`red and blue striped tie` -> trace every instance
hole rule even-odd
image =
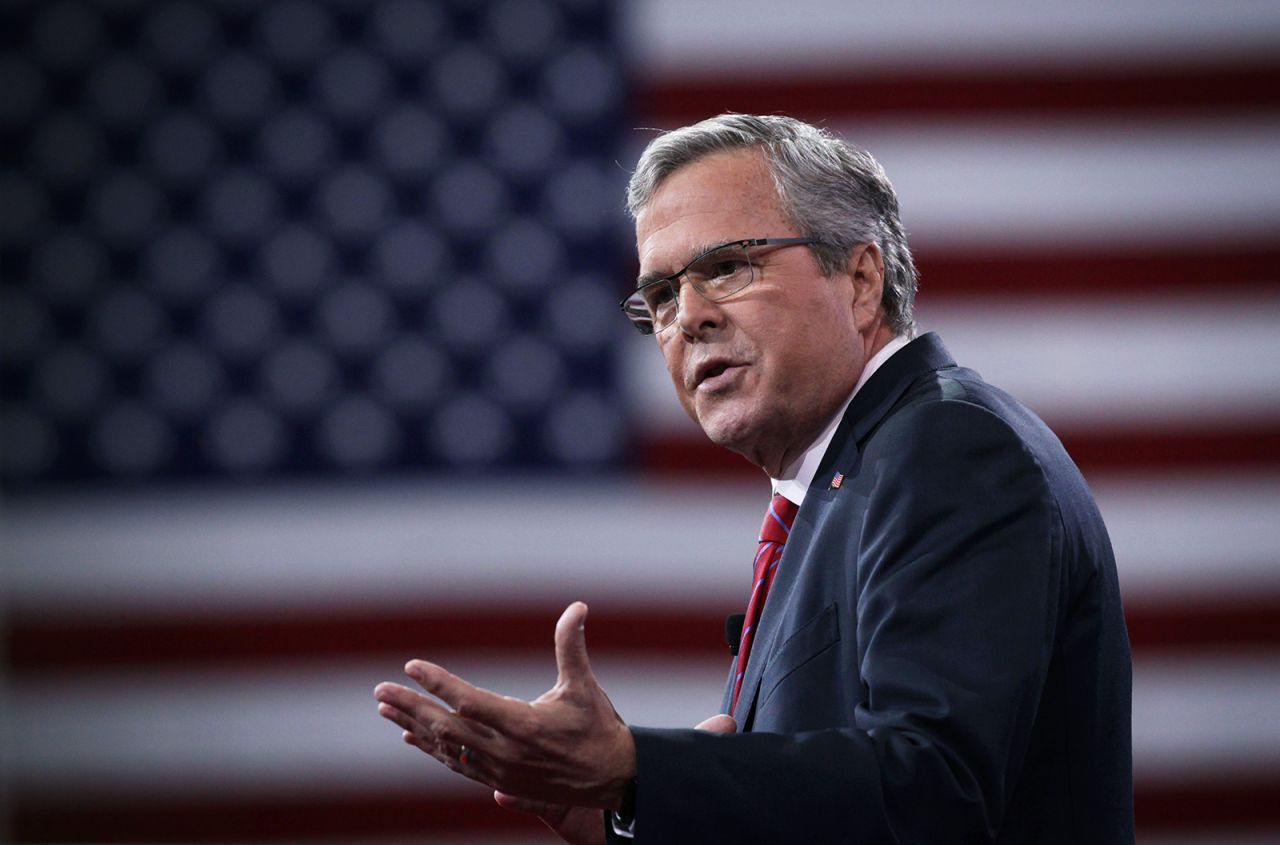
[[[755,631],[758,625],[769,589],[776,575],[778,564],[799,507],[779,494],[774,496],[764,519],[754,564],[754,581],[743,627],[738,652],[738,658],[730,709],[731,714],[737,704]]]

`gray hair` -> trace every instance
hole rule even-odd
[[[881,165],[868,153],[846,143],[825,130],[788,117],[728,113],[660,135],[646,147],[628,184],[627,205],[633,219],[651,200],[663,181],[677,170],[713,153],[754,148],[760,149],[773,179],[782,211],[799,232],[822,242],[811,247],[823,273],[829,277],[845,269],[850,251],[859,244],[875,243],[882,253],[884,265],[883,307],[889,325],[895,333],[911,338],[917,332],[912,311],[918,276],[899,216],[899,201]],[[747,233],[742,236],[767,236],[771,233]]]

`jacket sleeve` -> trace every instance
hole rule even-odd
[[[1004,421],[982,407],[954,400],[924,402],[891,416],[865,446],[859,474],[872,473],[855,560],[833,559],[829,565],[846,567],[853,608],[841,608],[841,636],[856,636],[856,664],[839,668],[857,675],[861,698],[845,724],[802,734],[758,733],[715,735],[685,730],[633,729],[637,751],[636,843],[788,842],[842,842],[983,842],[995,837],[1025,756],[1053,650],[1062,587],[1061,520],[1044,472],[1026,446]]]

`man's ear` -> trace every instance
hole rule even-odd
[[[865,329],[874,321],[882,316],[882,300],[884,280],[884,270],[883,257],[878,245],[872,243],[855,247],[849,254],[847,272],[854,285],[854,294],[853,307],[856,327],[860,330]]]

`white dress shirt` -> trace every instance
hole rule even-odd
[[[854,396],[878,369],[896,352],[910,342],[910,337],[895,336],[867,362],[852,392],[818,437],[798,458],[785,468],[778,478],[771,478],[774,494],[780,494],[798,506],[802,505],[806,493],[828,448],[837,428]]]

